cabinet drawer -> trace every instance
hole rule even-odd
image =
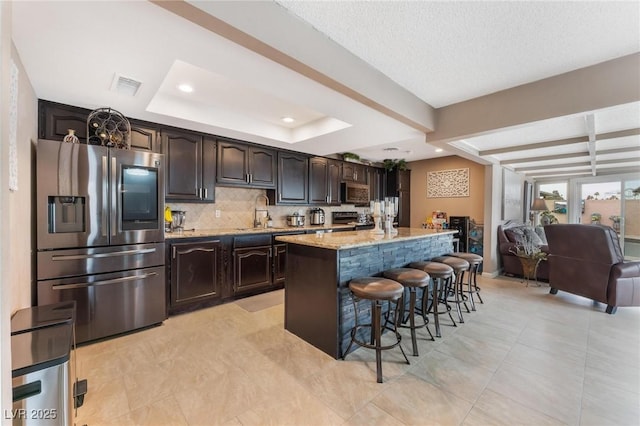
[[[263,246],[271,246],[271,234],[261,234],[259,235],[254,235],[242,236],[234,237],[233,248],[243,248]]]

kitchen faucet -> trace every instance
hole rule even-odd
[[[268,210],[266,209],[258,209],[258,203],[261,198],[264,198],[265,202],[265,206],[269,206],[269,200],[267,196],[263,194],[261,194],[256,197],[255,207],[254,218],[254,227],[260,227],[263,225],[258,217],[258,212],[266,212],[268,218]]]

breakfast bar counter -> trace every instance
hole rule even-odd
[[[380,276],[384,270],[405,266],[412,262],[429,259],[452,252],[453,235],[456,231],[436,231],[417,228],[399,228],[397,235],[376,235],[367,230],[350,232],[281,236],[275,239],[287,243],[287,261],[285,283],[285,329],[337,359],[341,357],[349,342],[349,332],[354,325],[355,317],[348,286],[350,280],[357,277]]]

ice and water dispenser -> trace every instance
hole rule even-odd
[[[75,196],[48,196],[48,221],[49,233],[72,233],[85,231],[85,197]]]

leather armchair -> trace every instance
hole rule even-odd
[[[614,230],[608,226],[579,224],[556,224],[544,226],[549,248],[549,274],[550,293],[554,294],[561,290],[607,304],[606,312],[613,315],[618,307],[631,306],[640,306],[640,261],[624,262],[623,256],[618,236]]]

